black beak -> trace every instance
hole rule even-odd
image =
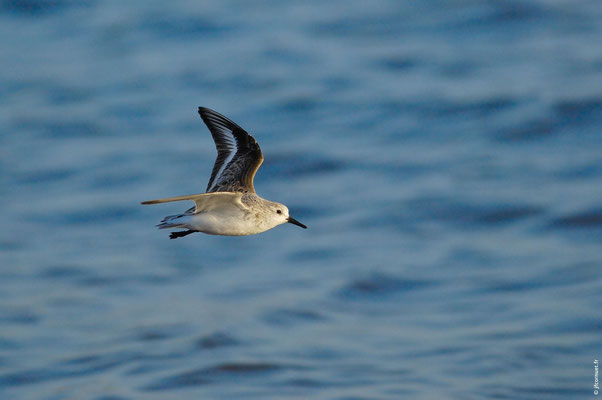
[[[298,226],[304,229],[307,229],[307,226],[301,223],[295,219],[289,216],[288,221],[288,222]]]

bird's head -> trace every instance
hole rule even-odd
[[[272,202],[269,207],[270,219],[276,224],[274,225],[279,225],[285,223],[291,223],[305,229],[307,228],[307,226],[298,221],[289,215],[289,209],[285,205],[280,203]]]

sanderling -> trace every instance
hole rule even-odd
[[[173,197],[141,202],[141,204],[154,204],[186,200],[192,200],[196,205],[182,214],[167,216],[157,225],[159,229],[178,228],[187,228],[185,231],[172,232],[169,238],[173,239],[185,236],[195,232],[202,232],[207,234],[236,236],[257,234],[288,222],[306,229],[307,227],[290,216],[288,208],[283,204],[266,200],[256,195],[253,183],[254,176],[263,161],[263,155],[257,141],[247,132],[228,118],[208,108],[199,107],[198,112],[212,134],[218,153],[207,188],[206,193]]]

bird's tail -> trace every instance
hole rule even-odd
[[[162,221],[157,225],[158,229],[179,228],[185,228],[187,227],[186,223],[181,219],[186,215],[184,214],[179,214],[177,215],[173,215],[164,217]]]

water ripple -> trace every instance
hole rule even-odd
[[[409,278],[404,278],[378,273],[373,273],[366,277],[354,280],[348,283],[339,291],[339,295],[345,298],[354,299],[372,298],[377,299],[383,299],[393,295],[399,295],[423,289],[434,284],[432,281],[420,280]]]
[[[238,340],[231,336],[226,333],[220,332],[216,332],[211,334],[204,336],[200,338],[196,341],[196,346],[201,349],[213,349],[237,345],[240,343]]]
[[[595,209],[591,210],[583,211],[568,215],[556,218],[550,224],[551,228],[568,229],[595,229],[602,228],[602,210]]]
[[[283,365],[277,364],[258,362],[236,362],[230,363],[218,364],[210,367],[192,370],[165,378],[146,386],[144,390],[155,391],[170,390],[183,388],[193,386],[205,385],[221,379],[259,378],[271,373],[279,371],[285,368]]]

